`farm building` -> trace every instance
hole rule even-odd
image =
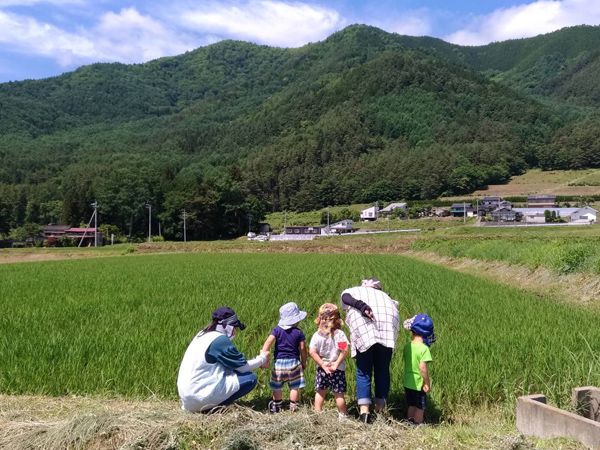
[[[456,203],[451,205],[450,212],[453,217],[462,217],[466,214],[467,217],[473,217],[475,214],[473,207],[471,203]]]
[[[373,220],[377,220],[378,216],[379,210],[378,206],[375,206],[371,207],[361,211],[361,220],[366,221]]]
[[[546,223],[545,211],[549,211],[551,213],[555,213],[556,217],[564,219],[567,222],[586,224],[597,221],[597,210],[587,206],[580,208],[514,208],[513,210],[522,215],[526,223]]]
[[[532,208],[549,207],[551,208],[556,207],[556,195],[531,195],[527,197],[528,208]]]
[[[331,232],[339,234],[345,233],[349,233],[353,231],[353,221],[349,219],[345,219],[345,220],[340,221],[330,225],[329,228]]]
[[[285,229],[284,234],[289,235],[321,235],[321,226],[286,226]]]
[[[393,212],[397,209],[400,209],[406,212],[407,210],[407,203],[390,203],[389,205],[379,211],[382,213],[389,213]]]

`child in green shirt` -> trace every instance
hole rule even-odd
[[[403,384],[405,388],[407,407],[408,405],[407,419],[417,426],[423,422],[424,412],[427,406],[426,394],[430,392],[430,380],[427,367],[427,363],[432,361],[429,347],[436,339],[433,330],[433,323],[430,317],[424,314],[419,314],[410,319],[406,320],[403,325],[405,329],[410,330],[412,338],[410,342],[405,345],[403,354],[404,358],[404,373]]]

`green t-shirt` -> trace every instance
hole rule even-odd
[[[423,382],[423,378],[420,372],[419,367],[420,362],[431,362],[432,360],[429,347],[423,343],[417,342],[410,342],[405,345],[403,353],[404,361],[404,372],[403,383],[404,387],[418,391],[422,391]]]

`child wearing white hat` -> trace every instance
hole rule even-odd
[[[269,410],[274,413],[280,412],[282,408],[282,390],[286,382],[290,389],[290,410],[294,411],[298,409],[299,389],[305,387],[304,371],[306,367],[307,353],[304,333],[296,325],[306,317],[307,313],[299,310],[295,302],[288,302],[280,308],[280,322],[272,331],[263,346],[263,351],[269,353],[271,347],[274,343],[274,361],[269,386],[273,393],[273,399],[269,404]]]

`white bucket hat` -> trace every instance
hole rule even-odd
[[[285,304],[279,309],[280,317],[279,326],[291,326],[303,320],[307,316],[306,312],[300,310],[295,302],[290,302]]]

